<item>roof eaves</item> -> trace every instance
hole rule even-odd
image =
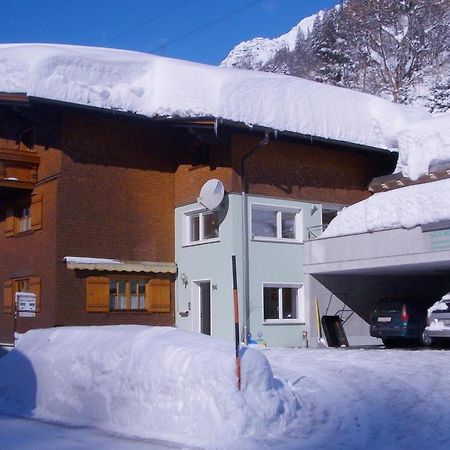
[[[221,126],[260,135],[265,135],[268,133],[276,139],[281,138],[313,144],[336,147],[366,152],[367,151],[385,154],[394,154],[398,152],[383,148],[369,146],[361,144],[316,136],[292,131],[280,130],[270,127],[252,124],[211,116],[149,116],[131,111],[125,111],[118,109],[105,108],[88,105],[84,105],[39,97],[28,96],[29,102],[35,102],[58,105],[75,108],[88,111],[100,111],[121,116],[132,117],[143,120],[149,120],[176,124],[180,126],[196,126],[204,128],[213,128],[217,134],[219,126]]]

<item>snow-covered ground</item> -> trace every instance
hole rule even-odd
[[[139,421],[139,417],[133,416],[142,429],[135,429],[135,438],[129,439],[116,435],[122,431],[119,424],[107,432],[81,425],[79,419],[66,417],[63,421],[73,426],[64,426],[4,415],[0,417],[0,449],[5,450],[54,450],[59,449],[76,450],[90,448],[120,450],[179,448],[274,449],[427,449],[448,449],[450,442],[450,426],[448,376],[450,369],[449,350],[387,350],[381,347],[366,349],[277,349],[247,350],[254,361],[252,368],[266,367],[252,378],[255,383],[260,376],[267,383],[268,368],[264,362],[266,357],[271,365],[273,373],[272,387],[290,392],[298,399],[295,416],[288,424],[283,418],[290,403],[279,402],[276,421],[257,429],[256,425],[271,410],[269,397],[260,403],[261,413],[255,412],[249,399],[256,392],[243,394],[238,402],[231,402],[235,409],[227,411],[213,407],[216,400],[225,401],[220,391],[231,395],[232,391],[226,380],[229,372],[227,361],[222,367],[226,376],[216,377],[217,360],[233,361],[220,351],[216,359],[213,350],[218,340],[201,336],[196,349],[205,365],[205,371],[201,372],[195,362],[196,357],[189,351],[190,345],[178,347],[172,335],[170,347],[165,350],[166,359],[177,363],[168,371],[193,371],[196,376],[200,376],[198,394],[211,416],[195,407],[189,413],[198,426],[208,429],[209,441],[195,445],[188,431],[175,429],[179,419],[177,406],[196,401],[186,384],[185,391],[177,392],[179,381],[173,380],[172,392],[156,392],[144,398],[148,406],[141,409],[147,421]],[[82,388],[74,375],[80,375],[79,367],[66,367],[70,357],[79,364],[84,363],[62,339],[60,353],[53,348],[51,370],[42,369],[47,376],[61,363],[62,367],[52,379],[56,409],[62,409],[61,400],[65,398],[68,405],[82,399],[86,405],[96,405],[95,393],[102,392],[107,375],[106,360],[114,367],[112,374],[122,382],[123,392],[122,402],[129,402],[112,412],[118,415],[125,410],[133,412],[133,398],[127,399],[129,394],[125,375],[131,367],[136,371],[136,359],[143,355],[148,359],[154,347],[147,354],[139,345],[130,349],[128,357],[113,361],[108,358],[115,352],[107,352],[104,356],[97,352],[91,359],[92,348],[88,346],[84,361],[85,369],[91,369],[92,382],[85,384],[84,389],[90,390],[88,399],[85,392],[71,388]],[[171,428],[179,433],[175,443],[149,438],[148,411],[154,408],[158,411],[157,399],[164,394],[175,397],[176,402],[170,404],[174,414],[166,416]],[[252,436],[242,437],[233,422],[245,418],[244,409],[254,414],[254,420],[245,423],[256,431]],[[0,384],[5,387],[5,367],[13,353],[0,360]],[[157,361],[142,363],[150,371],[144,375],[150,383],[153,374],[162,371],[160,367],[151,368]],[[44,385],[40,394],[48,398],[52,390],[49,381],[42,380]],[[208,374],[212,377],[211,382],[216,384],[216,389],[204,390]],[[66,389],[62,391],[57,379],[64,373]],[[16,371],[16,389],[26,381]],[[278,428],[273,425],[279,418],[286,425]],[[223,439],[222,430],[228,430],[231,439]],[[42,344],[29,349],[38,354]],[[35,362],[35,358],[30,352],[28,359]],[[208,371],[207,359],[212,360]],[[9,395],[10,406],[13,396]],[[22,351],[27,351],[22,343]],[[252,352],[260,352],[258,357]]]

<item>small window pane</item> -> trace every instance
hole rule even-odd
[[[295,222],[296,214],[294,213],[286,212],[282,212],[281,214],[282,230],[282,238],[296,239],[295,226]]]
[[[195,215],[197,216],[191,216],[189,217],[190,237],[190,241],[192,242],[199,241],[200,239],[199,215]]]
[[[118,291],[118,309],[126,309],[126,282],[124,281],[120,281],[117,283]]]
[[[279,289],[272,287],[264,287],[264,320],[273,319],[279,319],[279,313],[278,309],[279,303]]]
[[[282,293],[283,315],[283,319],[297,319],[297,298],[298,290],[295,288],[282,288]]]
[[[23,207],[19,210],[18,225],[18,229],[19,233],[24,232],[31,230],[31,225],[30,206],[28,205]]]
[[[110,309],[116,309],[118,308],[117,299],[117,281],[115,280],[111,280],[110,283]]]
[[[140,309],[145,309],[145,281],[139,281],[138,284],[138,303],[137,308]]]
[[[131,309],[137,309],[138,307],[138,303],[137,286],[137,282],[136,280],[132,280],[129,282],[130,288],[130,295]]]
[[[277,211],[273,211],[260,209],[253,209],[252,214],[252,230],[253,236],[260,237],[277,237]]]
[[[204,234],[203,239],[208,239],[217,238],[219,235],[219,217],[217,212],[203,215],[203,230]]]

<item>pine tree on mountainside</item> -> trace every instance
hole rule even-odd
[[[326,12],[322,19],[316,18],[311,35],[311,40],[312,52],[317,61],[317,71],[315,79],[317,81],[340,86],[348,86],[355,69],[348,41],[349,36],[346,32],[345,19],[342,8],[338,10],[334,9]]]
[[[435,83],[431,90],[431,94],[429,100],[428,106],[432,112],[445,112],[450,110],[450,75],[445,77],[440,77]]]

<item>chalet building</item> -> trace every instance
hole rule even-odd
[[[310,327],[310,300],[304,292],[303,242],[315,234],[342,207],[370,196],[367,187],[372,178],[392,172],[395,164],[395,153],[293,133],[280,133],[266,127],[249,127],[237,122],[221,121],[213,117],[197,119],[159,119],[14,94],[1,94],[0,102],[0,280],[3,285],[0,321],[0,343],[12,343],[14,330],[21,333],[33,328],[80,325],[137,324],[177,326],[226,338],[233,336],[232,313],[231,254],[237,255],[242,322],[256,339],[259,335],[271,345],[300,345],[302,333]],[[208,211],[197,202],[201,186],[210,179],[220,180],[225,188],[225,198],[217,210]],[[243,262],[242,207],[243,194],[248,204],[249,231],[247,253],[249,268],[245,287]],[[22,310],[14,303],[18,293],[34,293],[36,301],[35,311]],[[249,298],[247,308],[242,297],[246,290]]]

